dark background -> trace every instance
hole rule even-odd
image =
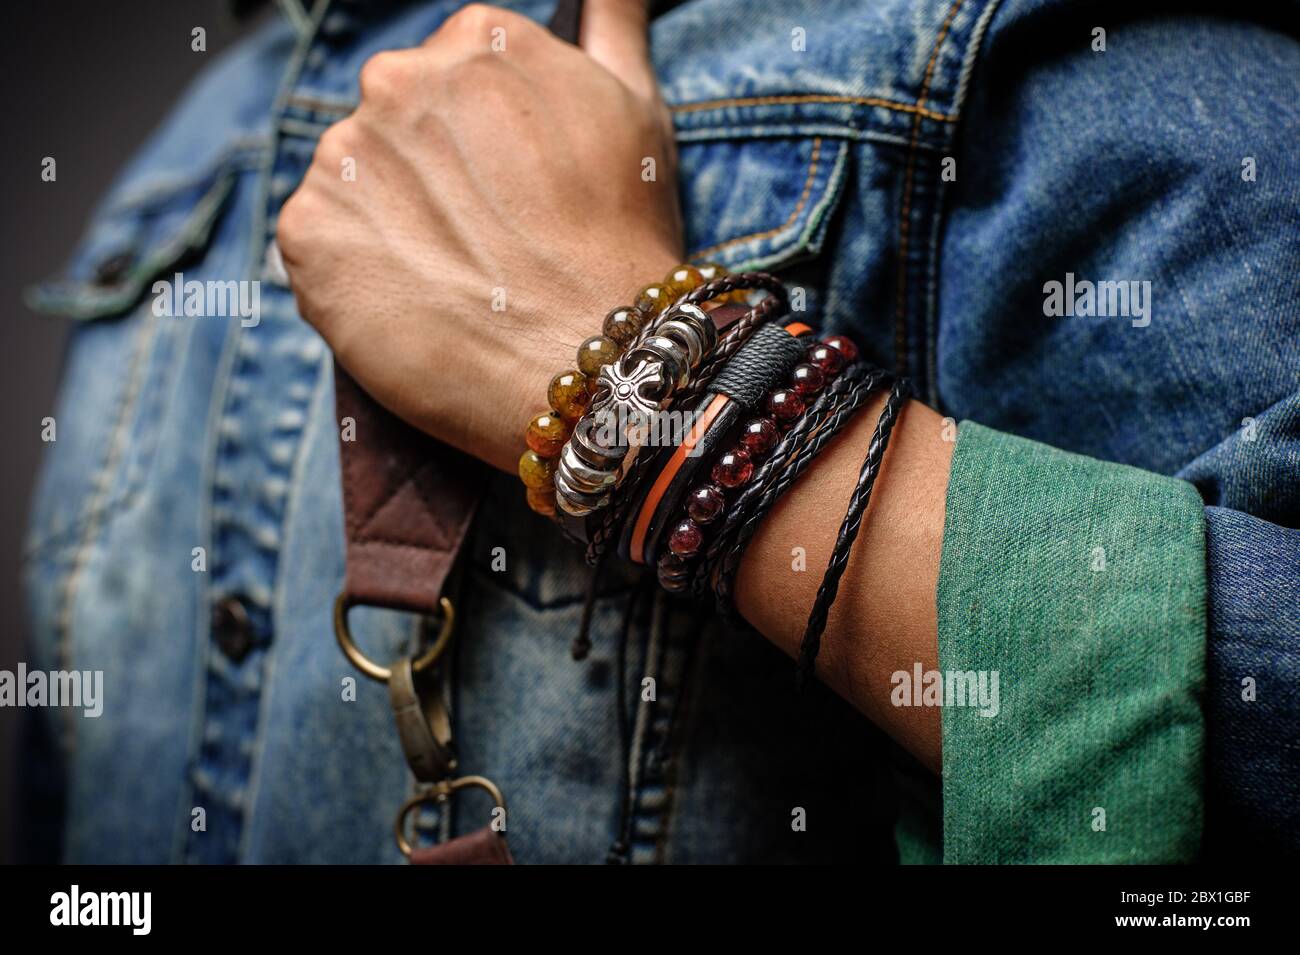
[[[146,136],[158,125],[190,79],[218,53],[273,10],[265,9],[252,18],[237,18],[224,0],[44,0],[6,3],[0,37],[0,76],[9,114],[5,147],[0,152],[0,229],[3,235],[0,259],[0,404],[7,426],[0,493],[0,669],[13,670],[23,651],[26,623],[20,580],[20,558],[26,510],[43,445],[40,439],[40,419],[52,414],[67,321],[28,311],[22,300],[23,288],[53,272],[72,249],[92,207]],[[0,862],[12,862],[15,831],[13,784],[23,771],[15,756],[17,710],[0,709]],[[41,181],[41,162],[48,155],[57,160],[57,182]],[[191,30],[201,25],[207,32],[207,52],[191,50]]]

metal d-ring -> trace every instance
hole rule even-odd
[[[506,809],[504,799],[500,789],[488,778],[475,774],[433,784],[430,788],[408,799],[401,807],[395,821],[394,831],[397,847],[409,860],[415,849],[405,836],[406,821],[411,812],[421,805],[432,803],[441,803],[459,791],[470,787],[484,789],[492,799],[495,807],[500,808],[504,814]]]
[[[379,682],[388,682],[392,673],[391,669],[375,663],[359,649],[350,631],[347,620],[348,610],[355,604],[341,592],[336,599],[334,607],[334,629],[339,646],[346,657],[364,675]],[[412,668],[417,673],[426,670],[436,662],[445,650],[453,634],[455,614],[452,602],[443,596],[439,601],[442,614],[442,624],[438,636],[431,646],[420,657],[413,661]]]

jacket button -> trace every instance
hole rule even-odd
[[[213,638],[221,652],[234,663],[242,662],[254,645],[254,636],[247,610],[240,598],[236,596],[226,596],[213,606],[211,618],[211,630]]]

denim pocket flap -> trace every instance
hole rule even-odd
[[[734,271],[778,268],[820,253],[834,210],[842,194],[849,154],[849,141],[830,137],[804,136],[789,138],[757,137],[687,141],[678,146],[687,246],[691,260],[717,262]]]
[[[152,280],[203,251],[235,184],[237,169],[228,161],[190,181],[147,192],[136,190],[128,197],[112,197],[93,217],[86,232],[65,267],[53,277],[26,290],[27,305],[37,311],[86,321],[125,312],[139,301]]]

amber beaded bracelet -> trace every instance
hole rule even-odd
[[[655,317],[669,305],[706,283],[727,273],[723,267],[714,263],[680,264],[671,270],[663,281],[646,286],[636,295],[632,304],[613,309],[604,317],[601,333],[585,340],[577,349],[576,366],[554,376],[548,385],[547,402],[550,409],[532,418],[525,431],[526,449],[519,460],[518,473],[526,489],[527,502],[534,512],[553,517],[556,513],[554,478],[559,457],[579,420],[583,417],[592,399],[595,381],[603,367],[616,361],[628,346]],[[721,302],[746,294],[740,291],[715,299]]]

